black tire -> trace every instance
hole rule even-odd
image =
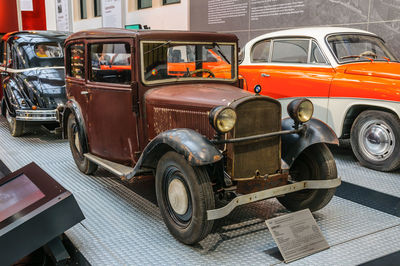
[[[400,119],[394,114],[382,111],[369,110],[363,112],[357,117],[352,126],[350,139],[353,152],[358,160],[363,166],[380,171],[391,171],[400,167]]]
[[[73,113],[71,113],[68,118],[67,125],[67,134],[69,142],[72,155],[75,162],[79,170],[85,174],[89,175],[93,173],[97,170],[98,166],[94,163],[88,160],[84,155],[84,149],[80,140],[79,135],[80,134],[79,130],[79,126],[77,122]]]
[[[290,173],[292,180],[298,181],[307,180],[325,180],[337,178],[337,170],[334,158],[328,147],[322,143],[318,143],[306,148],[296,159],[290,169]],[[282,197],[278,197],[279,202],[291,211],[296,211],[308,208],[313,212],[322,208],[328,204],[332,198],[337,188],[332,188],[330,189],[314,189],[304,190],[287,194]]]
[[[6,110],[6,118],[9,125],[9,129],[12,136],[15,137],[19,137],[23,135],[24,129],[24,123],[25,122],[16,120],[16,118],[11,116],[8,110]]]
[[[6,107],[5,100],[4,95],[1,101],[1,110],[0,108],[1,112],[1,115],[5,117],[6,117],[7,108]]]
[[[204,167],[194,167],[188,164],[183,156],[173,151],[171,151],[162,156],[157,165],[155,186],[158,204],[165,223],[172,235],[178,240],[186,244],[194,244],[202,240],[209,234],[212,229],[214,221],[207,221],[207,210],[215,208],[214,194],[208,173]],[[180,203],[184,202],[183,208],[179,214],[178,208],[170,201],[169,190],[174,187],[172,182],[179,184],[181,191],[185,192],[179,195],[186,195],[185,201],[181,198],[175,197],[175,204],[178,199]],[[182,207],[181,203],[178,207]]]

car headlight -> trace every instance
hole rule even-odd
[[[226,133],[232,130],[235,125],[237,116],[236,117],[236,113],[232,108],[224,106],[220,106],[213,108],[210,112],[209,117],[210,123],[217,132],[222,133]]]
[[[296,99],[291,102],[290,103],[287,108],[288,113],[291,118],[295,121],[299,123],[304,123],[310,120],[312,117],[314,109],[313,105],[311,101],[305,98],[299,98],[301,99]]]

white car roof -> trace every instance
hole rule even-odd
[[[366,31],[352,28],[338,27],[302,27],[304,28],[299,28],[277,31],[261,35],[252,40],[259,39],[272,38],[288,36],[298,36],[311,37],[317,39],[321,39],[328,35],[336,33],[360,33],[374,35],[376,34]]]

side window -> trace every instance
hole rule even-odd
[[[251,52],[251,62],[268,62],[270,50],[270,43],[272,43],[268,40],[269,41],[261,41],[255,44]]]
[[[91,66],[90,77],[90,81],[99,82],[113,83],[124,84],[129,84],[131,81],[131,58],[130,45],[126,43],[100,43],[90,45],[90,58]]]
[[[313,64],[327,64],[327,63],[320,49],[316,43],[316,42],[313,41],[311,46],[310,57],[310,63]]]
[[[272,57],[271,62],[293,63],[301,63],[305,64],[308,60],[308,52],[310,40],[301,40],[295,39],[297,40],[274,40],[273,45]]]
[[[68,47],[68,59],[69,64],[70,64],[68,73],[67,73],[69,76],[81,79],[84,79],[85,68],[84,55],[84,44],[74,44]]]

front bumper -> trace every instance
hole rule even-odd
[[[39,122],[58,122],[58,113],[56,109],[52,110],[17,110],[16,113],[16,120],[20,121]]]
[[[225,206],[221,208],[207,211],[207,220],[213,220],[218,219],[227,216],[231,212],[238,206],[245,204],[279,196],[298,191],[306,189],[328,189],[337,187],[342,183],[340,178],[335,179],[323,180],[306,180],[286,185],[268,189],[257,192],[252,193],[239,196],[235,198]]]

